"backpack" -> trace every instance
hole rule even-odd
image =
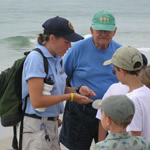
[[[14,149],[18,149],[18,143],[16,135],[16,126],[17,126],[19,122],[21,122],[20,129],[20,133],[19,148],[20,146],[20,140],[22,146],[22,136],[21,138],[23,131],[23,119],[26,107],[26,104],[27,98],[29,95],[26,96],[25,101],[25,106],[23,111],[22,108],[22,77],[23,65],[26,58],[26,56],[31,52],[24,52],[25,56],[23,58],[19,59],[14,62],[13,66],[1,72],[0,77],[0,112],[1,122],[2,126],[6,127],[13,126],[14,130],[14,136],[12,146]],[[42,55],[44,63],[44,68],[47,75],[48,73],[48,62],[46,57],[45,57],[40,49],[37,48],[32,50],[39,52]]]

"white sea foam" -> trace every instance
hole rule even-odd
[[[138,50],[142,52],[146,52],[150,53],[150,48],[144,47],[140,48],[137,48]],[[91,34],[86,34],[82,37],[87,38],[91,36]]]
[[[87,34],[82,37],[87,38],[91,36],[91,34]]]
[[[142,52],[146,52],[150,53],[150,48],[137,48],[138,50]]]

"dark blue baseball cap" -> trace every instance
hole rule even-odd
[[[44,34],[49,34],[47,35],[53,34],[57,36],[63,37],[65,39],[71,42],[74,42],[84,39],[82,36],[76,33],[75,32],[73,27],[71,23],[71,22],[64,18],[57,16],[56,17],[48,19],[48,20],[44,22],[45,23],[41,26],[44,28]]]
[[[142,53],[141,53],[143,60],[143,68],[146,68],[148,64],[148,60],[146,56]]]

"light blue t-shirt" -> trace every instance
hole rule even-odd
[[[112,56],[116,50],[117,49],[122,46],[120,44],[112,40],[109,45],[107,49],[103,50],[100,50],[96,48],[93,42],[93,38],[91,37],[86,39],[85,39],[75,43],[68,51],[64,57],[63,61],[64,63],[64,68],[67,75],[71,82],[71,87],[76,87],[81,85],[85,85],[89,87],[91,89],[97,94],[97,98],[92,97],[93,100],[97,99],[102,98],[104,94],[108,88],[112,83],[118,82],[116,75],[112,74],[113,66],[114,65],[103,66],[104,61],[105,61],[112,58]]]
[[[39,48],[43,53],[46,58],[47,58],[48,62],[48,77],[50,77],[54,82],[54,86],[52,92],[51,90],[51,95],[60,95],[64,94],[66,83],[66,75],[64,72],[63,66],[60,64],[61,58],[60,56],[53,57],[50,53],[44,46],[38,44],[37,43],[36,48]],[[29,92],[28,89],[27,79],[28,80],[31,78],[37,77],[41,78],[45,78],[47,75],[45,72],[44,68],[43,59],[42,55],[38,52],[34,51],[32,51],[27,57],[25,61],[23,69],[22,82],[22,98],[24,99]],[[26,113],[31,114],[35,114],[39,116],[46,117],[50,117],[57,116],[64,111],[64,107],[63,102],[61,102],[55,105],[48,107],[47,107],[46,111],[41,113],[41,112],[36,111],[32,106],[30,100],[30,98],[28,98],[27,104]]]

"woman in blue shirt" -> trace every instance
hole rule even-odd
[[[63,113],[64,109],[63,101],[68,100],[74,101],[82,104],[86,104],[93,101],[87,99],[89,98],[87,97],[96,96],[94,92],[85,86],[81,86],[79,90],[80,90],[81,95],[76,93],[76,88],[66,87],[66,75],[64,72],[63,67],[61,62],[61,58],[71,46],[71,42],[74,42],[83,39],[82,37],[75,32],[73,27],[69,21],[63,18],[57,16],[53,18],[49,19],[42,25],[44,29],[44,34],[39,34],[38,41],[36,48],[39,48],[48,61],[48,74],[45,73],[42,55],[36,51],[32,51],[27,57],[24,64],[22,79],[22,96],[24,104],[26,95],[30,95],[27,100],[27,106],[25,112],[23,134],[23,140],[22,149],[25,150],[36,149],[41,150],[45,149],[52,150],[60,149],[59,145],[58,136],[58,118],[59,114]],[[44,83],[44,78],[50,78],[53,84],[52,90],[49,93],[49,95],[44,95],[42,94]]]

